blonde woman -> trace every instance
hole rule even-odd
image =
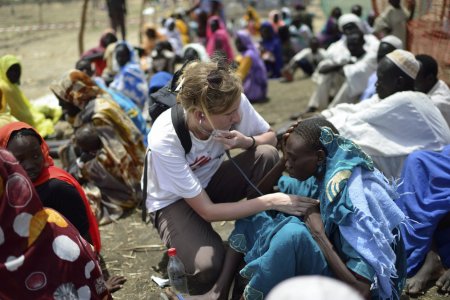
[[[196,62],[188,65],[182,75],[181,86],[177,99],[183,108],[185,122],[192,144],[190,151],[186,153],[176,133],[172,120],[170,109],[161,114],[156,120],[148,137],[146,207],[161,238],[168,247],[176,247],[178,255],[185,265],[191,294],[205,293],[212,287],[221,270],[226,250],[220,236],[213,229],[210,222],[239,219],[263,211],[272,209],[296,215],[299,211],[299,197],[278,193],[260,196],[256,192],[244,178],[230,160],[224,160],[226,149],[243,149],[233,160],[253,183],[257,184],[279,159],[278,153],[275,147],[276,137],[269,125],[254,109],[243,93],[241,82],[235,73],[215,62]],[[246,197],[248,201],[238,201]]]

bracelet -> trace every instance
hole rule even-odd
[[[256,143],[256,141],[254,137],[252,136],[248,136],[252,139],[252,143],[251,146],[246,149],[248,150],[253,149],[255,147]]]

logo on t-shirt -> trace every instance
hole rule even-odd
[[[204,165],[208,163],[211,159],[211,157],[209,157],[202,155],[204,156],[197,157],[193,163],[189,165],[193,172],[194,171]]]

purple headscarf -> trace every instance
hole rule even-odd
[[[242,45],[247,49],[241,52],[242,56],[246,57],[250,57],[251,61],[252,61],[251,68],[246,77],[243,81],[244,92],[248,99],[252,102],[264,100],[266,98],[267,90],[267,74],[265,66],[259,54],[259,52],[256,48],[248,32],[244,30],[239,30],[236,34],[236,36],[240,41]]]

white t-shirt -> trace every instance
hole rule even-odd
[[[191,151],[186,155],[172,123],[170,108],[157,118],[148,136],[149,153],[147,157],[148,162],[147,177],[147,192],[146,205],[149,212],[153,212],[163,208],[183,198],[191,198],[197,196],[207,185],[223,161],[225,150],[224,145],[210,137],[206,140],[197,139],[190,131],[192,143]],[[242,94],[239,110],[241,121],[232,128],[248,136],[259,135],[268,131],[270,126],[253,108],[246,96]]]

